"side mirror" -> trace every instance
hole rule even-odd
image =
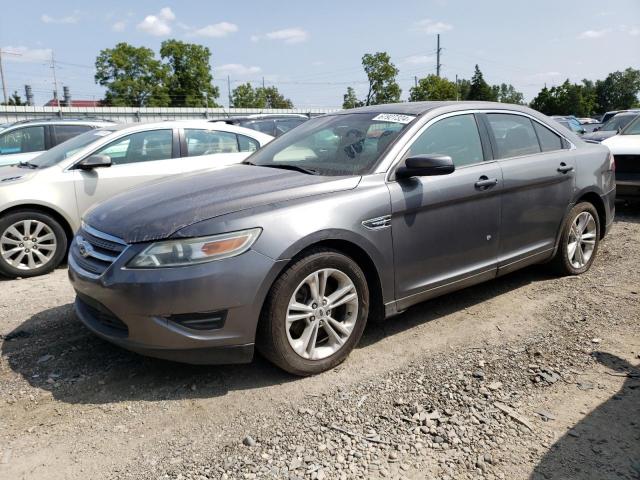
[[[96,168],[111,167],[112,163],[111,157],[107,155],[92,155],[87,157],[78,163],[77,167],[83,170],[92,170]]]
[[[455,171],[455,167],[451,156],[431,154],[412,156],[406,159],[403,166],[399,167],[396,171],[396,178],[408,178],[416,176],[427,176],[446,175]]]

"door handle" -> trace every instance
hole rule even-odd
[[[567,165],[563,161],[557,169],[558,172],[565,174],[570,172],[574,170],[574,168],[575,167]]]
[[[474,185],[477,189],[484,190],[488,189],[494,186],[498,183],[498,179],[497,178],[493,178],[489,179],[488,177],[484,175],[480,177],[478,181],[476,181]]]

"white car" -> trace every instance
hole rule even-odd
[[[616,194],[617,198],[633,199],[637,200],[640,199],[640,115],[630,123],[618,134],[602,141],[602,144],[607,146],[610,150],[614,157],[615,163],[616,187]]]
[[[13,123],[0,125],[0,165],[7,165],[16,164],[22,161],[27,161],[39,155],[45,151],[76,136],[91,130],[116,125],[112,122],[99,120],[79,120],[52,118],[50,119],[24,120]]]
[[[0,274],[12,277],[38,275],[52,270],[63,260],[73,234],[79,228],[83,213],[93,205],[107,199],[124,190],[150,181],[197,170],[216,168],[240,162],[274,138],[258,131],[221,123],[204,121],[177,121],[109,127],[85,133],[57,146],[33,159],[13,166],[0,167]]]

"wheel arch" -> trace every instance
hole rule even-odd
[[[70,221],[59,211],[49,206],[38,204],[21,204],[19,205],[14,205],[0,212],[0,216],[5,216],[5,215],[22,211],[36,211],[40,213],[46,214],[52,217],[60,224],[64,231],[67,238],[67,247],[68,249],[74,234]]]
[[[587,202],[592,204],[596,210],[598,214],[598,218],[600,225],[600,240],[604,237],[605,233],[606,217],[606,210],[604,202],[600,194],[594,190],[590,189],[581,191],[576,197],[574,204],[577,204],[583,202]]]

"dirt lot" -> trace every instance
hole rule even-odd
[[[589,274],[574,278],[555,278],[543,267],[529,268],[506,277],[422,304],[387,322],[369,325],[360,345],[342,366],[315,378],[295,379],[258,358],[249,366],[195,367],[144,358],[121,350],[90,335],[72,315],[73,293],[63,269],[37,279],[0,281],[0,479],[135,478],[335,478],[640,479],[640,209],[619,206],[617,221]]]

